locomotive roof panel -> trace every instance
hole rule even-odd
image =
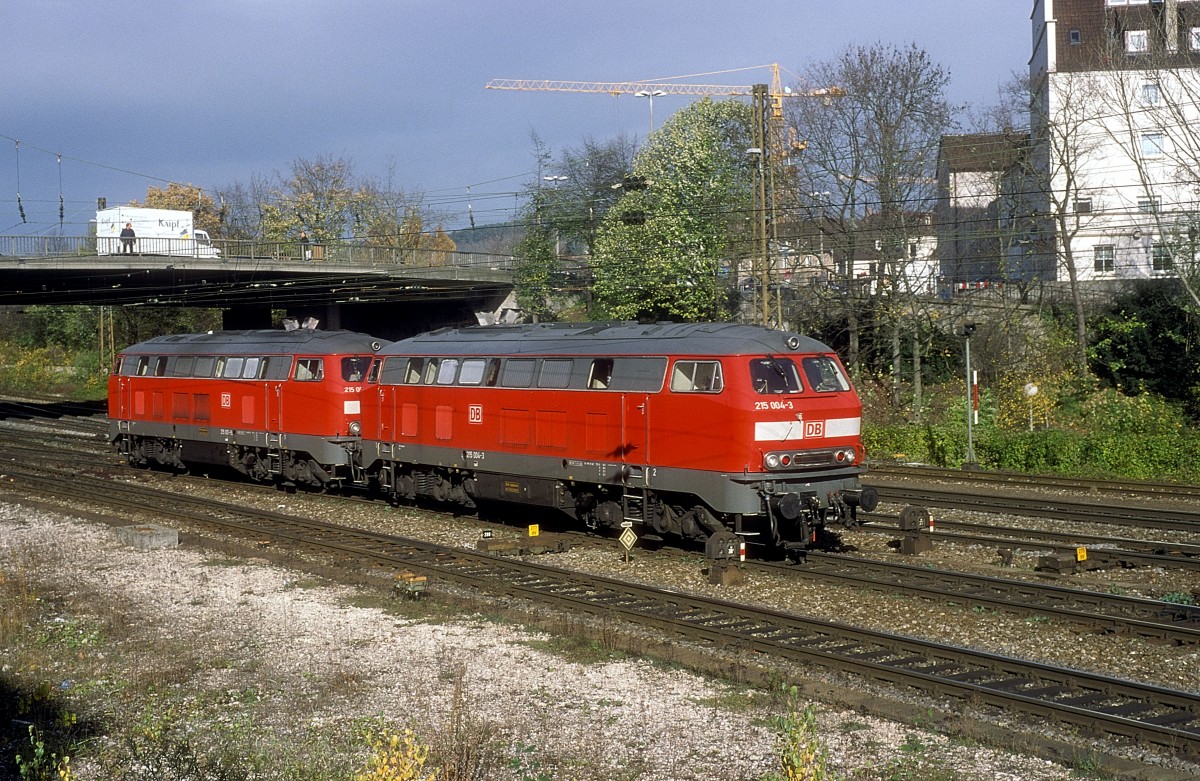
[[[519,354],[612,355],[752,355],[801,353],[832,353],[832,349],[811,337],[749,325],[730,323],[645,324],[619,322],[615,323],[546,323],[509,326],[479,326],[438,330],[399,341],[382,349],[381,354],[511,355]]]
[[[332,331],[263,329],[219,331],[197,334],[180,334],[159,336],[128,347],[121,352],[128,355],[145,354],[159,355],[168,354],[288,354],[299,352],[322,354],[375,353],[385,342],[370,335],[341,330]]]

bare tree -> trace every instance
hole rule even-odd
[[[1087,371],[1087,338],[1086,315],[1076,243],[1080,235],[1091,230],[1097,212],[1104,208],[1110,196],[1101,185],[1098,174],[1102,169],[1103,139],[1096,126],[1096,108],[1103,100],[1104,79],[1091,72],[1048,74],[1031,84],[1031,153],[1027,161],[1036,191],[1031,195],[1041,240],[1035,246],[1035,251],[1048,248],[1058,268],[1067,274],[1075,320],[1077,369]]]
[[[914,251],[932,232],[927,220],[936,198],[935,168],[939,137],[951,128],[953,108],[945,96],[950,74],[914,44],[904,48],[881,44],[848,47],[835,59],[805,69],[804,82],[838,87],[846,94],[830,101],[791,101],[787,120],[805,147],[796,159],[795,201],[829,228],[837,282],[833,289],[848,323],[849,363],[856,370],[860,359],[860,317],[865,314],[879,327],[888,331],[893,379],[893,396],[898,402],[901,376],[901,333],[921,329],[920,295],[925,289],[915,272],[918,256]],[[858,267],[867,260],[875,265],[864,281],[858,275]],[[870,245],[863,247],[864,229],[869,229]]]

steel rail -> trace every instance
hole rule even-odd
[[[957,491],[927,487],[903,487],[879,484],[875,486],[881,502],[921,504],[927,506],[983,512],[1028,515],[1038,517],[1050,515],[1064,521],[1140,526],[1149,528],[1200,533],[1200,513],[1172,508],[1134,508],[1115,506],[1111,503],[1074,501],[1057,497],[1004,494],[980,494],[978,490],[967,488]]]
[[[901,592],[937,601],[962,603],[1011,613],[1043,615],[1092,628],[1104,633],[1118,633],[1182,644],[1200,643],[1200,606],[1181,605],[1150,599],[1108,594],[1008,578],[1001,578],[887,562],[881,562],[838,554],[809,552],[801,565],[757,564],[772,570],[779,569],[783,575],[813,578],[891,593]]]
[[[872,461],[869,465],[868,478],[886,478],[922,479],[1008,486],[1021,486],[1033,489],[1083,490],[1093,493],[1110,493],[1161,498],[1183,498],[1200,499],[1200,486],[1182,484],[1093,478],[1079,478],[1048,475],[1034,475],[1026,473],[988,470],[966,470],[917,465],[892,464]]]
[[[1194,546],[1180,544],[1111,538],[1098,538],[1086,535],[993,526],[938,519],[935,525],[935,531],[923,532],[931,541],[942,540],[974,545],[1006,547],[1032,551],[1050,550],[1074,555],[1081,546],[1086,549],[1088,560],[1104,566],[1154,566],[1189,570],[1200,569],[1200,557],[1191,552]],[[895,535],[904,533],[897,531],[896,522],[880,522],[870,521],[856,528],[863,531]],[[1143,551],[1114,546],[1127,542]],[[1177,550],[1177,554],[1154,552],[1158,550]]]
[[[155,517],[178,518],[259,539],[265,537],[343,555],[383,571],[408,568],[490,592],[556,603],[576,612],[614,617],[715,646],[753,651],[804,664],[810,664],[1057,721],[1092,734],[1115,736],[1150,744],[1186,757],[1200,757],[1200,695],[1076,670],[791,615],[786,613],[639,585],[387,535],[370,533],[332,524],[160,492],[141,486],[77,477],[74,485],[58,478],[41,477],[19,469],[8,477],[36,488],[40,494],[77,498],[81,489],[92,501],[155,513]]]

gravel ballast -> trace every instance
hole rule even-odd
[[[184,699],[228,701],[227,711],[279,736],[331,729],[378,716],[428,735],[464,713],[479,734],[495,735],[509,756],[497,763],[497,778],[527,778],[533,755],[552,777],[654,779],[758,779],[775,768],[775,736],[768,722],[783,700],[634,657],[584,663],[546,650],[550,636],[470,614],[434,619],[409,617],[383,606],[362,606],[351,587],[316,581],[304,572],[264,561],[223,559],[191,546],[146,551],[122,545],[108,526],[18,504],[0,504],[0,572],[33,558],[44,585],[103,603],[105,614],[118,613],[129,634],[61,669],[13,669],[5,663],[2,675],[41,679],[72,694],[105,689],[102,681],[124,680],[130,687],[172,665],[177,694]],[[953,771],[955,779],[1051,781],[1080,777],[1048,761],[991,749],[856,712],[817,705],[820,733],[834,767],[847,779],[884,779],[898,768],[938,767]],[[785,611],[799,599],[819,614],[821,598],[790,580],[752,598],[777,599]],[[587,570],[595,556],[611,574],[614,555],[580,550],[553,563]],[[662,562],[639,554],[627,574],[659,582]],[[1004,630],[982,641],[956,617],[941,618],[970,640],[1003,651]],[[470,525],[447,522],[444,535],[470,545],[477,534]],[[362,515],[380,515],[400,527],[421,522],[399,511],[376,508]],[[690,590],[704,591],[696,565],[678,564]],[[84,759],[74,766],[79,778],[100,778]],[[185,649],[184,658],[160,659],[160,648]],[[286,509],[295,498],[270,500]],[[859,620],[841,611],[841,620]]]

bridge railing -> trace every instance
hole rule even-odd
[[[213,258],[211,249],[191,239],[135,239],[134,254],[185,257],[219,261],[250,261],[322,263],[380,267],[411,267],[428,268],[441,266],[512,271],[517,263],[512,256],[451,251],[368,246],[351,242],[303,245],[297,242],[273,242],[257,240],[214,239],[211,246],[220,252]],[[112,239],[101,240],[99,246],[96,237],[41,236],[0,236],[0,258],[81,258],[118,255],[122,249]]]

